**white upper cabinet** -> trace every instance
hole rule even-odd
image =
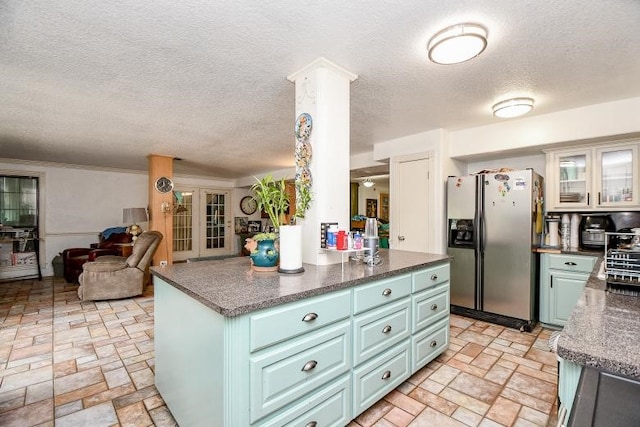
[[[546,151],[546,160],[547,164],[545,181],[547,194],[545,198],[547,211],[561,210],[566,211],[572,211],[596,209],[619,210],[639,207],[638,182],[639,177],[638,164],[638,142],[628,142],[623,144],[616,144],[598,145],[571,149],[551,150]]]

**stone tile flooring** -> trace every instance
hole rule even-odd
[[[153,320],[153,288],[149,286],[142,297],[102,302],[80,302],[76,295],[77,285],[66,284],[63,279],[46,278],[42,281],[28,280],[0,283],[0,426],[137,426],[176,426],[173,418],[154,385]],[[557,371],[555,356],[546,350],[550,331],[538,327],[530,334],[459,316],[451,316],[451,342],[450,349],[350,423],[348,427],[461,426],[544,426],[554,421]]]

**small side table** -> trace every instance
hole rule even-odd
[[[117,246],[120,256],[127,257],[131,256],[133,245],[135,243],[116,243],[115,246]]]

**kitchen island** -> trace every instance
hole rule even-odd
[[[381,249],[382,264],[370,267],[357,260],[325,266],[304,265],[305,273],[291,275],[252,272],[247,258],[233,258],[154,268],[156,385],[179,425],[228,426],[345,425],[446,349],[449,341],[449,260],[448,256]]]
[[[558,355],[562,358],[558,391],[563,407],[569,412],[571,411],[579,380],[584,368],[591,369],[623,378],[634,380],[640,380],[640,308],[640,297],[614,294],[606,291],[606,284],[604,279],[598,277],[602,261],[602,255],[596,263],[594,270],[589,278],[585,287],[560,336],[558,343]]]

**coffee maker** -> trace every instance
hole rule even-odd
[[[591,214],[589,215],[583,215],[580,225],[580,248],[584,249],[599,250],[603,250],[605,246],[606,237],[605,233],[615,231],[615,226],[609,214]]]

